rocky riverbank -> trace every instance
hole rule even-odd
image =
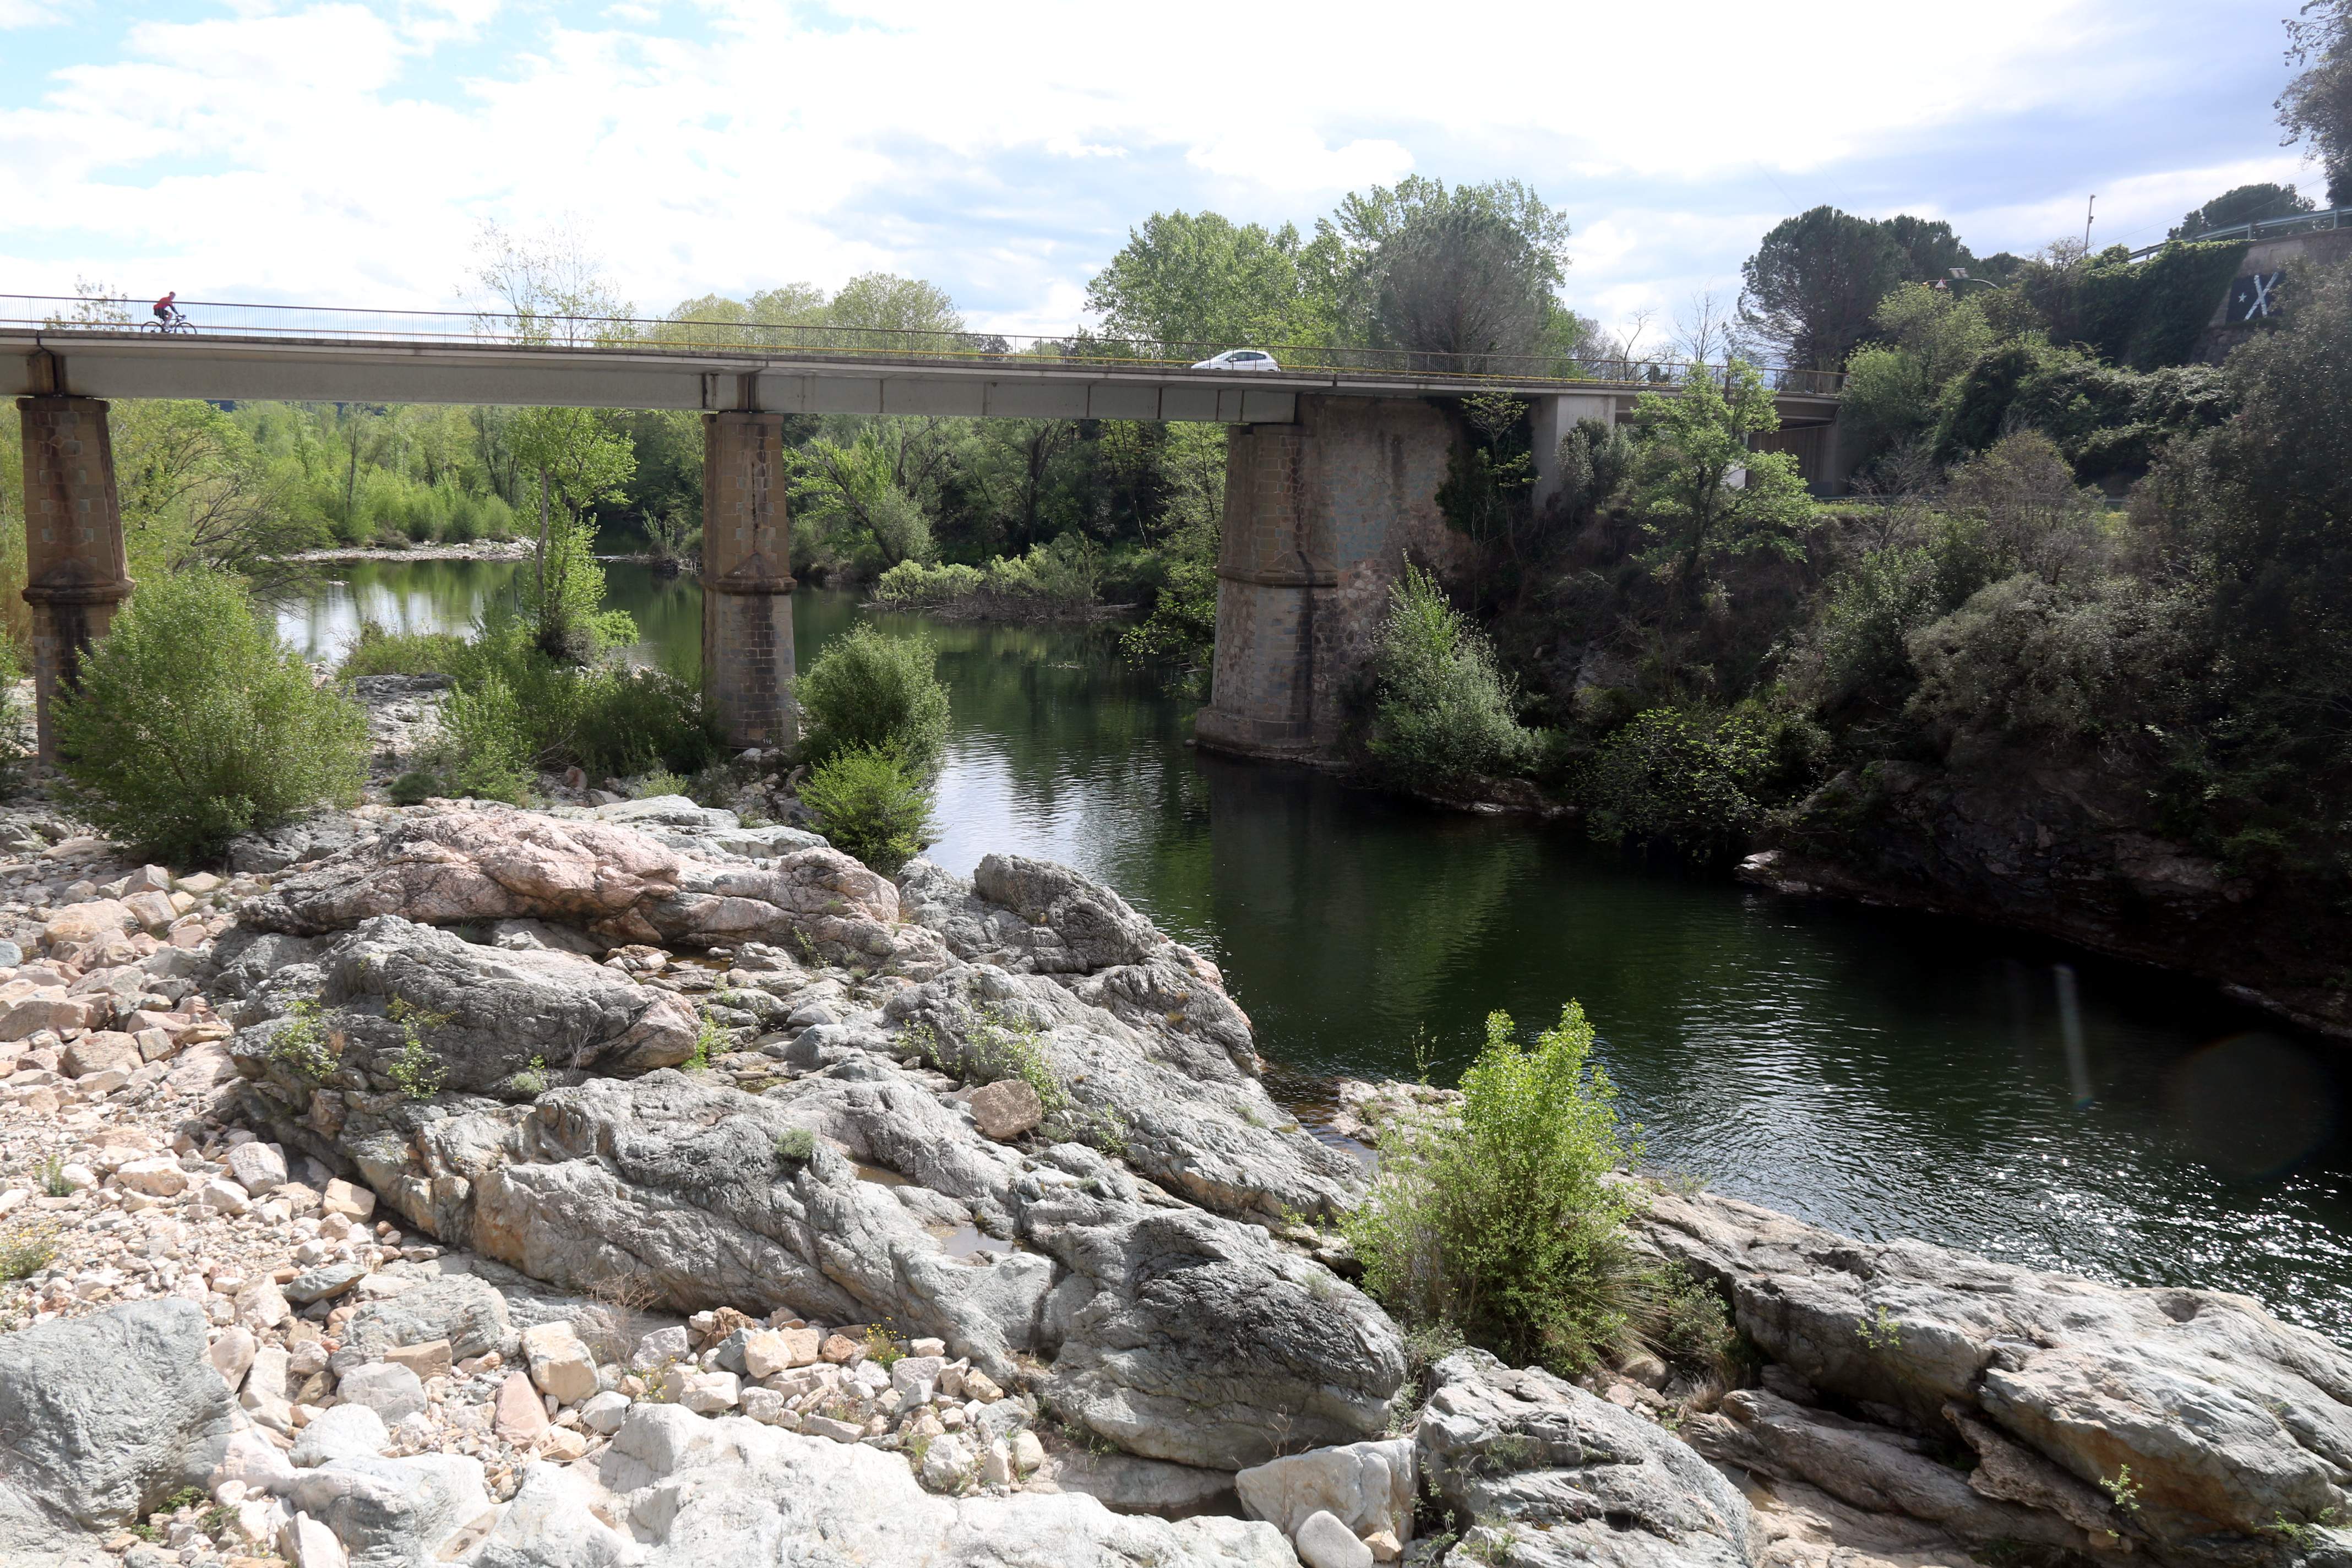
[[[1265,1091],[1250,1026],[1211,965],[1088,879],[1048,863],[991,856],[968,881],[919,860],[888,881],[796,828],[759,826],[675,797],[534,812],[456,802],[364,809],[237,846],[226,878],[133,865],[54,817],[0,819],[0,920],[18,943],[0,998],[0,1258],[16,1276],[0,1370],[0,1557],[11,1564],[699,1564],[712,1563],[1357,1564],[1378,1562],[1838,1566],[2149,1556],[2171,1568],[2326,1559],[2352,1505],[2352,1355],[2232,1296],[2110,1289],[1914,1245],[1857,1244],[1723,1198],[1653,1194],[1643,1238],[1722,1289],[1759,1358],[1733,1390],[1669,1378],[1645,1357],[1574,1385],[1467,1351],[1420,1368],[1329,1226],[1364,1191],[1364,1165],[1305,1130]],[[1366,1131],[1416,1096],[1394,1088],[1348,1100]]]

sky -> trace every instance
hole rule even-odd
[[[54,295],[104,282],[133,297],[442,309],[466,302],[485,224],[528,235],[566,227],[599,257],[621,297],[655,314],[688,298],[890,270],[940,283],[979,330],[1065,332],[1083,321],[1085,284],[1152,211],[1215,209],[1236,220],[1309,226],[1347,192],[1418,173],[1452,182],[1522,178],[1574,225],[1565,302],[1621,330],[1647,311],[1654,342],[1703,295],[1736,296],[1741,262],[1778,219],[1816,205],[1947,218],[1980,255],[2079,234],[2095,192],[2094,245],[2152,243],[2190,206],[2248,180],[2325,181],[2278,139],[2271,105],[2286,79],[2281,23],[2294,0],[1847,0],[1444,5],[1301,0],[1237,9],[973,0],[639,0],[577,5],[538,0],[0,0],[0,291]]]

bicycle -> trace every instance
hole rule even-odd
[[[198,328],[173,306],[167,314],[143,323],[142,331],[159,333],[194,333]]]

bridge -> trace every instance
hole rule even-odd
[[[1213,698],[1195,722],[1201,743],[1255,756],[1312,755],[1338,740],[1339,693],[1368,655],[1388,591],[1406,554],[1444,564],[1465,552],[1434,500],[1462,432],[1460,399],[1500,393],[1528,404],[1538,465],[1536,504],[1557,494],[1559,440],[1580,419],[1622,420],[1642,393],[1673,392],[1694,370],[1668,362],[1275,346],[1278,370],[1195,369],[1230,345],[638,319],[370,310],[184,300],[187,329],[166,332],[144,322],[145,301],[0,295],[0,392],[19,397],[26,456],[27,574],[42,755],[53,757],[48,700],[131,593],[107,425],[108,399],[147,398],[539,405],[698,411],[705,431],[704,671],[713,703],[737,745],[782,745],[793,738],[790,544],[782,439],[785,416],[803,414],[1214,422],[1231,426]],[[1836,374],[1768,371],[1784,427],[1773,445],[1797,452],[1809,479],[1835,480]]]

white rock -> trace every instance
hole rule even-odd
[[[196,1195],[199,1201],[226,1215],[233,1216],[244,1215],[250,1206],[250,1198],[246,1189],[237,1184],[218,1176],[206,1177],[199,1185]]]
[[[114,1173],[117,1182],[129,1190],[163,1197],[173,1196],[185,1190],[189,1184],[187,1174],[175,1156],[152,1156],[132,1161],[122,1165]]]
[[[322,1523],[305,1513],[296,1513],[280,1532],[278,1551],[295,1568],[349,1568],[349,1556],[333,1533]]]
[[[230,1328],[213,1342],[207,1352],[207,1359],[220,1374],[231,1392],[235,1393],[242,1384],[248,1368],[252,1365],[257,1348],[255,1336],[243,1328]]]
[[[257,1141],[240,1144],[227,1152],[225,1162],[228,1175],[249,1193],[257,1195],[271,1191],[288,1182],[288,1172],[285,1161],[274,1146]]]
[[[298,1468],[310,1468],[344,1458],[371,1458],[382,1455],[391,1445],[391,1436],[381,1415],[367,1405],[348,1401],[325,1411],[302,1429],[291,1450],[290,1460]]]
[[[255,1352],[239,1396],[239,1403],[248,1411],[257,1411],[268,1405],[284,1404],[288,1395],[289,1352],[282,1346],[264,1345]]]
[[[361,1365],[341,1375],[336,1390],[343,1403],[363,1405],[387,1421],[396,1422],[402,1417],[425,1407],[425,1398],[421,1380],[407,1367],[379,1362]]]
[[[890,1384],[908,1404],[928,1404],[934,1396],[937,1380],[945,1363],[944,1358],[937,1355],[919,1356],[903,1356],[894,1363],[889,1372]]]
[[[684,1326],[674,1325],[647,1334],[639,1341],[629,1363],[630,1370],[642,1374],[662,1366],[688,1361],[691,1356],[691,1342]]]
[[[687,1376],[680,1402],[686,1408],[700,1415],[708,1415],[734,1408],[740,1401],[740,1383],[735,1373],[723,1372],[706,1372]]]
[[[291,1317],[291,1309],[273,1280],[264,1278],[245,1286],[236,1292],[236,1319],[242,1324],[257,1331],[277,1327]]]
[[[1318,1511],[1309,1516],[1294,1534],[1294,1543],[1306,1568],[1371,1568],[1375,1561],[1371,1552],[1339,1519],[1327,1511]]]
[[[1045,1456],[1040,1440],[1033,1431],[1024,1428],[1012,1435],[1010,1445],[1016,1469],[1024,1476],[1034,1471],[1043,1465]]]
[[[981,1456],[980,1475],[983,1484],[996,1487],[1010,1486],[1014,1477],[1014,1466],[1010,1446],[1001,1439],[991,1442]]]
[[[563,1405],[578,1404],[598,1392],[597,1368],[593,1355],[570,1321],[556,1321],[523,1329],[520,1337],[521,1348],[529,1362],[530,1377],[539,1390]]]
[[[216,1494],[221,1487],[233,1483],[241,1485],[248,1494],[279,1492],[294,1479],[295,1470],[285,1450],[257,1430],[249,1429],[231,1434],[225,1455],[209,1480]]]
[[[971,1483],[976,1470],[976,1456],[971,1444],[960,1436],[950,1435],[932,1440],[922,1457],[919,1474],[923,1485],[932,1491],[949,1493],[959,1491]]]
[[[1328,1511],[1358,1537],[1387,1530],[1402,1541],[1410,1539],[1416,1477],[1415,1447],[1412,1438],[1397,1438],[1317,1449],[1279,1458],[1239,1472],[1234,1480],[1246,1516],[1265,1521],[1294,1537],[1311,1515]]]
[[[630,1407],[630,1401],[616,1390],[597,1393],[583,1405],[581,1411],[581,1423],[595,1433],[608,1436],[619,1429]]]

